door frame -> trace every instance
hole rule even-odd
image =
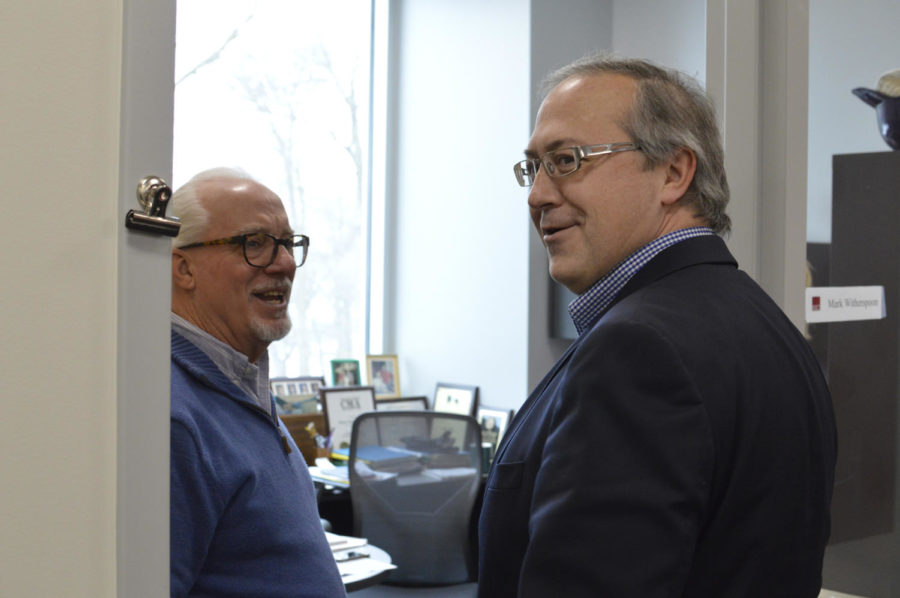
[[[808,94],[809,0],[707,0],[707,90],[718,106],[725,150],[725,163],[731,190],[729,210],[734,226],[727,241],[741,268],[750,274],[778,304],[799,329],[804,329],[805,316],[803,306],[806,275]]]
[[[171,183],[174,85],[175,27],[175,0],[123,0],[123,19],[119,169],[118,224],[117,379],[117,596],[157,598],[169,594],[169,451],[170,337],[169,314],[171,309],[170,238],[124,229],[124,217],[129,209],[137,209],[136,190],[138,180],[147,175],[157,175]]]

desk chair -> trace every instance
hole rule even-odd
[[[362,414],[354,421],[348,462],[351,500],[354,517],[354,534],[385,550],[397,567],[383,584],[353,593],[360,598],[398,596],[476,596],[476,557],[472,537],[471,518],[479,490],[482,470],[480,428],[474,417],[430,411],[382,411]]]

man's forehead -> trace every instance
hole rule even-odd
[[[260,184],[248,179],[234,178],[227,178],[223,177],[204,181],[198,186],[198,192],[201,198],[212,200],[221,197],[239,196],[246,195],[262,190],[269,191]]]
[[[626,139],[599,139],[594,137],[611,135],[620,137],[623,132],[620,125],[633,100],[635,83],[632,78],[614,73],[571,76],[552,89],[543,102],[538,112],[534,130],[525,153],[529,155],[539,152],[545,152],[565,146],[623,141]]]
[[[638,83],[633,77],[625,74],[612,72],[601,72],[599,73],[579,74],[568,77],[552,88],[545,98],[544,103],[559,97],[580,99],[586,101],[592,101],[598,97],[610,98],[619,97],[624,100],[631,100]]]
[[[245,179],[216,179],[204,182],[198,190],[198,194],[205,207],[211,211],[215,211],[218,204],[230,210],[237,205],[245,205],[249,207],[256,204],[261,206],[267,204],[281,204],[280,198],[268,188],[257,182]]]
[[[240,179],[218,179],[207,182],[199,191],[200,200],[210,217],[210,226],[222,225],[232,229],[236,227],[252,229],[261,231],[274,225],[280,228],[289,228],[286,212],[280,198],[272,191],[263,185],[252,180]],[[282,233],[281,230],[268,232]]]

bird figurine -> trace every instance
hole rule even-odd
[[[871,106],[875,108],[880,133],[885,142],[894,150],[900,150],[900,69],[884,73],[879,79],[875,90],[861,87],[852,89],[852,93]]]

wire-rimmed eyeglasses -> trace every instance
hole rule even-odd
[[[199,247],[221,245],[241,245],[244,258],[248,265],[257,268],[265,268],[269,266],[275,261],[279,246],[284,247],[290,255],[294,257],[297,269],[305,263],[309,245],[309,237],[301,234],[294,235],[280,239],[270,234],[264,233],[249,233],[209,241],[192,243],[179,247],[179,249],[187,249]],[[299,254],[295,256],[295,248],[300,248]]]
[[[539,169],[542,165],[547,174],[552,177],[562,177],[573,173],[581,167],[582,161],[593,157],[620,152],[640,150],[640,145],[632,142],[619,142],[606,144],[579,146],[563,148],[548,152],[539,158],[529,158],[514,164],[514,172],[519,185],[523,187],[529,187],[533,185]]]

